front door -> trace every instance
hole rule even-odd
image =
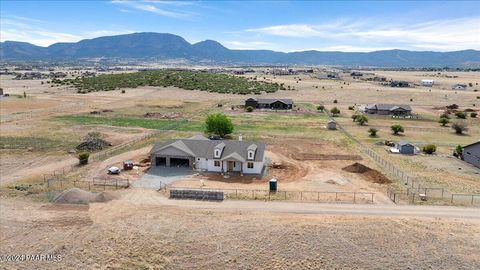
[[[232,161],[228,161],[227,171],[233,171],[234,166],[234,162]]]

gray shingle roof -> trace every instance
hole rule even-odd
[[[221,158],[222,159],[228,156],[237,158],[240,157],[246,160],[248,148],[253,144],[257,146],[255,157],[254,161],[263,161],[265,146],[265,144],[257,142],[230,140],[224,140],[220,142],[217,140],[178,139],[180,140],[169,140],[165,142],[155,144],[149,153],[156,153],[170,146],[172,146],[180,150],[193,157],[201,157],[209,159],[214,159],[214,150],[217,145],[224,144],[225,146],[222,153]]]
[[[400,104],[371,104],[364,107],[367,109],[387,110],[391,111],[392,110],[399,109],[399,108],[404,110],[411,111],[412,110],[410,105]]]

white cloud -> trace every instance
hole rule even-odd
[[[225,41],[223,42],[225,46],[231,49],[245,49],[249,50],[264,49],[275,49],[275,45],[271,43],[260,41]]]
[[[324,24],[316,25],[300,24],[278,25],[251,29],[247,29],[246,32],[253,32],[266,35],[312,39],[322,38],[321,42],[336,43],[341,42],[352,48],[385,47],[408,48],[446,51],[447,50],[480,49],[480,17],[474,17],[472,18],[465,18],[438,20],[421,23],[387,24],[373,23],[368,20],[356,21],[351,21],[341,20]],[[360,44],[368,44],[368,46],[357,45]]]
[[[59,32],[55,31],[47,30],[43,27],[41,21],[28,18],[11,16],[7,18],[2,17],[0,20],[0,41],[21,41],[30,43],[41,46],[48,46],[55,43],[62,42],[77,42],[83,39],[93,38],[101,36],[123,34],[135,32],[130,30],[124,30],[120,31],[104,29],[77,33],[76,34]],[[36,25],[27,22],[37,21]]]
[[[183,3],[179,2],[163,1],[146,0],[142,1],[130,1],[114,0],[109,3],[122,5],[122,6],[136,10],[152,13],[162,16],[166,17],[179,18],[185,18],[190,17],[193,13],[187,11],[183,11],[161,8],[155,5],[156,4],[178,6],[184,6],[188,5],[188,2]],[[126,12],[126,9],[123,9],[122,12]]]

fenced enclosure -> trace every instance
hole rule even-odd
[[[188,199],[201,200],[220,201],[224,200],[224,195],[223,191],[210,190],[194,189],[170,189],[169,193],[169,197],[172,199]]]
[[[404,188],[401,188],[394,190],[390,188],[387,191],[387,196],[395,203],[409,203],[416,204],[422,202],[421,194],[424,199],[438,203],[454,205],[459,205],[480,206],[480,194],[461,194],[453,193],[442,187],[431,187],[424,186],[422,178],[414,175],[401,169],[384,158],[358,140],[341,126],[337,122],[337,128],[345,134],[349,138],[356,143],[360,150],[366,154],[376,162],[384,171],[404,185]]]
[[[114,178],[106,179],[94,178],[91,180],[77,180],[73,181],[64,179],[61,177],[52,178],[46,179],[45,184],[45,188],[50,191],[53,190],[60,191],[72,188],[77,188],[90,191],[96,191],[115,190],[128,188],[130,185],[130,181],[127,179],[122,179]]]
[[[334,203],[372,204],[374,201],[374,192],[331,192],[309,191],[284,191],[280,190],[275,192],[271,192],[268,190],[240,189],[198,189],[174,187],[168,188],[171,197],[173,190],[175,194],[181,190],[208,192],[222,192],[224,199],[239,200],[272,200],[270,201],[279,200],[300,201],[311,202]]]

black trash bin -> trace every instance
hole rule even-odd
[[[270,180],[269,183],[269,188],[270,192],[276,192],[277,190],[277,180],[274,178]]]

